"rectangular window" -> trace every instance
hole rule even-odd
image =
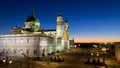
[[[23,43],[23,39],[21,39],[21,43]]]
[[[16,44],[16,40],[15,38],[15,42]]]
[[[3,43],[5,43],[5,39],[3,39]]]
[[[29,38],[27,38],[27,43],[29,43]]]
[[[36,38],[34,38],[34,42],[36,43],[38,39]]]
[[[14,53],[16,53],[16,49],[14,49]]]
[[[21,48],[20,53],[23,53],[23,49],[22,50]]]

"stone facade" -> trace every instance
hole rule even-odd
[[[44,56],[48,54],[49,53],[51,53],[57,51],[61,51],[67,49],[69,49],[69,43],[70,45],[69,38],[69,26],[67,18],[63,21],[61,13],[61,11],[58,12],[58,14],[56,22],[57,22],[56,29],[46,29],[48,30],[43,29],[40,25],[40,21],[35,17],[33,9],[32,12],[31,16],[28,17],[25,22],[25,26],[24,27],[20,27],[16,26],[11,29],[11,33],[13,34],[9,35],[0,35],[0,55],[7,56],[12,56],[27,57],[27,56],[29,57]]]
[[[54,46],[55,46],[54,43],[54,38],[47,36],[43,35],[29,34],[19,34],[15,35],[1,35],[0,38],[0,44],[1,42],[0,47],[0,52],[2,55],[6,55],[7,53],[7,56],[19,56],[23,57],[27,56],[32,57],[39,56],[43,54],[46,55],[49,53],[50,53],[55,49]]]

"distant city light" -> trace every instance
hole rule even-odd
[[[101,50],[105,52],[107,50],[104,46]]]
[[[97,53],[97,56],[99,56],[99,53]]]
[[[94,44],[93,47],[97,48],[97,45]]]
[[[92,52],[91,55],[94,55]]]

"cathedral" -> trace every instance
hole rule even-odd
[[[0,55],[3,56],[13,56],[24,57],[26,56],[31,57],[46,56],[51,53],[53,52],[60,51],[64,50],[69,49],[70,45],[69,34],[69,28],[68,19],[66,18],[64,22],[63,20],[63,16],[62,18],[61,10],[59,10],[56,21],[56,29],[47,29],[47,30],[41,27],[40,25],[40,21],[36,18],[34,14],[34,10],[32,10],[31,14],[26,20],[24,25],[26,26],[21,27],[15,26],[11,28],[11,33],[13,34],[7,35],[0,35]]]

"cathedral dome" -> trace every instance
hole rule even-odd
[[[26,19],[26,22],[39,22],[39,20],[35,17],[34,12],[34,10],[32,10],[32,12],[31,16]]]
[[[33,22],[31,21],[35,22],[39,22],[39,21],[36,17],[31,15],[31,16],[26,19],[26,22]]]

